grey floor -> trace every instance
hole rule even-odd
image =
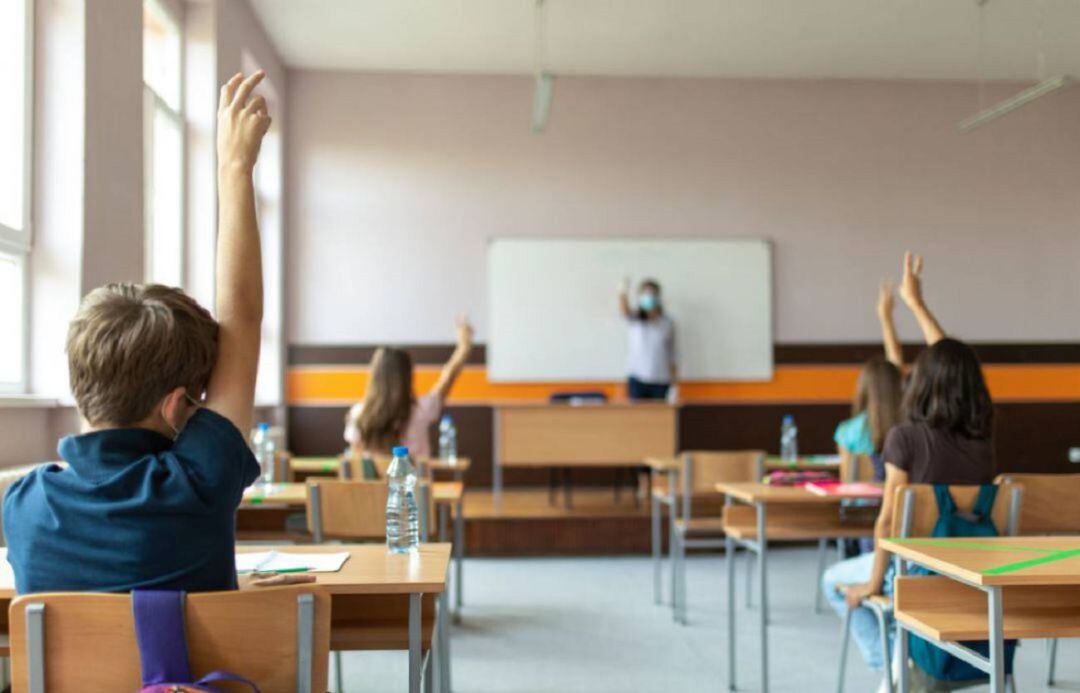
[[[724,691],[726,614],[722,556],[702,556],[689,559],[689,626],[674,625],[668,608],[653,605],[651,561],[643,557],[466,560],[464,623],[452,631],[453,690],[457,693]],[[770,552],[770,595],[773,623],[770,629],[771,691],[835,691],[841,622],[830,611],[816,616],[811,609],[816,554],[813,549],[787,548]],[[1017,655],[1018,691],[1080,691],[1080,643],[1063,641],[1058,655],[1058,686],[1051,690],[1044,685],[1045,641],[1025,641]],[[345,656],[346,692],[406,691],[405,653],[351,653]],[[742,607],[743,574],[740,570],[738,624],[740,690],[759,691],[757,614]],[[874,693],[879,679],[870,673],[853,650],[849,661],[847,692]]]

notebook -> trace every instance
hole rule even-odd
[[[880,486],[864,482],[847,483],[811,482],[804,486],[805,490],[820,496],[838,496],[848,498],[876,498],[883,496],[883,491]]]
[[[268,551],[252,553],[236,553],[236,568],[238,574],[257,572],[338,572],[349,557],[349,552],[327,553],[300,553]]]

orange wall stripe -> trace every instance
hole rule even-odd
[[[680,396],[683,401],[750,403],[782,402],[789,403],[833,403],[851,401],[859,369],[859,365],[783,365],[775,367],[772,381],[758,382],[703,381],[680,383]],[[992,395],[997,401],[1080,401],[1080,364],[987,364],[984,369]],[[363,366],[302,366],[289,368],[286,379],[287,401],[289,405],[339,405],[357,401],[362,398],[368,382],[368,369]],[[452,401],[460,403],[485,403],[502,400],[546,400],[555,392],[574,390],[598,390],[613,398],[624,397],[625,389],[622,382],[494,383],[488,381],[484,367],[467,367],[462,373],[450,395]],[[428,391],[437,380],[440,369],[434,366],[420,366],[416,368],[415,383],[418,392]]]

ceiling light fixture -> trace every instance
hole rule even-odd
[[[534,11],[534,77],[535,81],[531,125],[532,133],[537,134],[542,133],[546,127],[553,98],[554,76],[544,70],[546,45],[546,5],[545,0],[535,0]]]
[[[985,79],[983,54],[984,48],[984,40],[985,6],[989,0],[976,0],[978,5],[979,19],[978,58],[980,75],[979,82],[979,100],[980,112],[959,122],[957,126],[958,131],[966,133],[1024,106],[1044,96],[1076,83],[1076,79],[1067,74],[1046,78],[1045,73],[1046,64],[1044,48],[1044,0],[1040,0],[1038,20],[1037,74],[1040,82],[988,108],[983,108],[983,90]]]

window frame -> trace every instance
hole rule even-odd
[[[176,29],[178,41],[178,107],[174,109],[162,95],[143,79],[143,146],[144,244],[143,275],[146,282],[156,281],[153,275],[154,257],[153,215],[154,165],[154,117],[159,113],[165,114],[176,125],[180,134],[180,168],[178,172],[179,242],[177,275],[179,279],[178,286],[182,287],[186,284],[187,268],[187,123],[185,107],[186,90],[185,55],[185,30],[184,19],[177,5],[168,0],[142,0],[141,5],[145,13],[147,5],[154,5]]]
[[[0,381],[0,395],[21,395],[27,393],[30,362],[30,255],[33,243],[34,138],[35,60],[35,0],[22,0],[24,7],[24,43],[23,88],[24,92],[23,149],[22,230],[17,230],[0,223],[0,253],[13,257],[20,267],[22,288],[20,318],[21,336],[19,374],[18,381]]]

